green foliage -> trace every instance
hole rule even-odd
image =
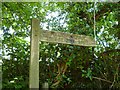
[[[119,46],[120,41],[119,32],[120,32],[118,22],[118,3],[96,3],[96,16],[95,14],[96,21],[96,33],[97,47],[87,47],[77,46],[58,44],[53,44],[42,42],[40,42],[40,63],[39,61],[40,67],[40,86],[46,81],[49,83],[50,87],[54,87],[56,88],[58,87],[65,88],[118,88],[120,85],[120,74],[119,70],[120,66],[120,44]],[[70,33],[88,35],[95,37],[93,28],[94,20],[94,3],[80,2],[62,2],[52,3],[54,2],[48,3],[44,2],[38,3],[12,3],[14,2],[9,3],[5,2],[7,3],[2,3],[2,20],[3,26],[2,24],[3,36],[2,44],[3,50],[3,66],[2,64],[3,72],[3,88],[16,88],[14,89],[21,88],[28,89],[29,73],[29,69],[30,47],[30,42],[25,39],[30,38],[31,18],[39,18],[41,22],[41,28],[44,28],[57,31],[61,31]]]
[[[84,77],[89,78],[90,78],[91,81],[92,79],[92,72],[89,67],[87,70],[88,71],[82,70],[82,77],[86,76]]]

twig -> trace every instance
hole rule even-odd
[[[116,80],[115,80],[117,76],[119,67],[119,63],[118,66],[116,70],[116,72],[114,76],[114,80],[111,86],[110,85],[110,90],[112,88]]]
[[[113,83],[111,81],[100,78],[96,77],[92,77],[95,79],[97,79],[103,81],[110,83]]]

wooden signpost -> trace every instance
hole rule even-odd
[[[89,36],[81,35],[67,33],[61,32],[52,31],[46,30],[42,30],[40,29],[40,25],[39,25],[40,23],[38,19],[32,19],[31,36],[31,48],[30,55],[31,53],[30,58],[30,66],[29,81],[29,88],[32,88],[30,89],[34,88],[39,89],[39,41],[54,43],[70,44],[71,45],[87,46],[96,46],[96,44],[93,38]]]

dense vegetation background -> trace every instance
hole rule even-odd
[[[57,44],[53,44],[42,42],[40,42],[40,63],[39,61],[40,67],[40,87],[45,81],[49,83],[50,88],[120,88],[120,25],[118,24],[120,15],[119,12],[119,3],[96,3],[95,8],[96,15],[95,16],[96,20],[96,24],[95,36],[94,33],[94,27],[93,29],[94,21],[94,3],[78,2],[67,2],[47,3],[43,2],[35,3],[17,3],[10,2],[12,3],[2,3],[2,23],[3,39],[2,37],[3,58],[2,69],[3,73],[2,78],[3,76],[3,88],[21,88],[28,89],[29,75],[29,71],[30,49],[30,39],[31,19],[36,18],[40,19],[41,23],[40,22],[41,28],[51,30],[66,32],[78,34],[88,35],[96,38],[97,46],[95,47],[87,47],[67,45]]]

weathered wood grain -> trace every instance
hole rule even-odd
[[[34,88],[38,90],[39,88],[39,38],[40,32],[39,31],[40,29],[39,24],[39,20],[35,19],[32,19],[32,23],[31,38],[31,46],[30,55],[31,53],[30,58],[30,63],[29,78],[29,88],[32,89]]]
[[[86,46],[96,46],[95,40],[91,37],[90,36],[80,35],[67,33],[55,31],[41,30],[40,33],[41,31],[40,40],[41,41],[55,43],[69,44],[73,45]]]

